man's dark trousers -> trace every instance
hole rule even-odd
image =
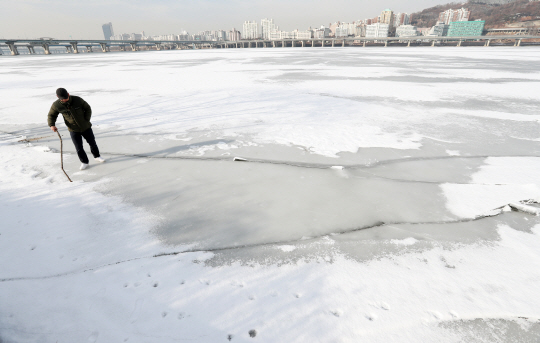
[[[96,158],[100,156],[99,150],[95,140],[95,138],[91,127],[83,132],[76,132],[70,131],[71,138],[73,142],[77,152],[79,158],[82,163],[88,164],[89,160],[87,155],[83,148],[83,143],[82,138],[84,137],[90,147],[92,155]]]

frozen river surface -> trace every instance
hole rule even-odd
[[[502,342],[516,340],[534,342],[540,340],[540,220],[535,216],[509,210],[506,204],[540,199],[540,72],[537,48],[294,49],[213,50],[4,57],[0,61],[0,159],[0,255],[5,262],[0,269],[0,342],[103,342],[250,341],[271,342]],[[92,123],[105,162],[81,172],[65,125],[58,124],[64,140],[64,166],[74,182],[69,184],[59,167],[59,142],[46,125],[46,115],[59,86],[87,100],[93,108]]]

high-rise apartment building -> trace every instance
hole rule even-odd
[[[114,37],[114,34],[113,27],[111,22],[104,24],[102,26],[104,37],[106,40],[110,40],[113,35]]]
[[[259,28],[257,22],[246,21],[243,25],[243,30],[242,35],[243,39],[258,39],[259,37]]]
[[[229,32],[229,41],[239,41],[241,39],[241,35],[240,31],[239,31],[234,28],[230,31]]]
[[[275,31],[279,31],[278,27],[274,23],[273,19],[268,19],[266,18],[261,20],[261,29],[262,27],[261,35],[263,39],[270,39],[270,33]]]
[[[394,24],[393,26],[397,28],[398,27],[402,25],[409,25],[410,23],[410,14],[404,13],[396,13],[394,16]]]
[[[379,23],[384,24],[388,24],[390,31],[393,27],[394,23],[394,15],[393,11],[389,9],[385,9],[385,10],[381,12],[380,19]]]
[[[450,9],[443,12],[440,12],[438,21],[440,22],[444,22],[444,24],[448,25],[452,22],[463,21],[469,21],[470,14],[469,10],[465,8],[461,8],[461,9],[454,10]]]

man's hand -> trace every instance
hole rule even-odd
[[[53,132],[57,132],[57,127],[56,126],[52,126],[50,127]]]

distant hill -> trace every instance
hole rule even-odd
[[[519,0],[503,4],[498,4],[501,2],[507,2],[510,0],[473,0],[466,3],[451,3],[432,7],[416,13],[412,14],[411,24],[420,27],[430,27],[435,25],[438,19],[439,13],[449,9],[458,9],[463,7],[468,8],[471,12],[470,20],[482,19],[486,21],[486,27],[491,28],[503,27],[512,23],[536,20],[540,19],[540,1]]]

